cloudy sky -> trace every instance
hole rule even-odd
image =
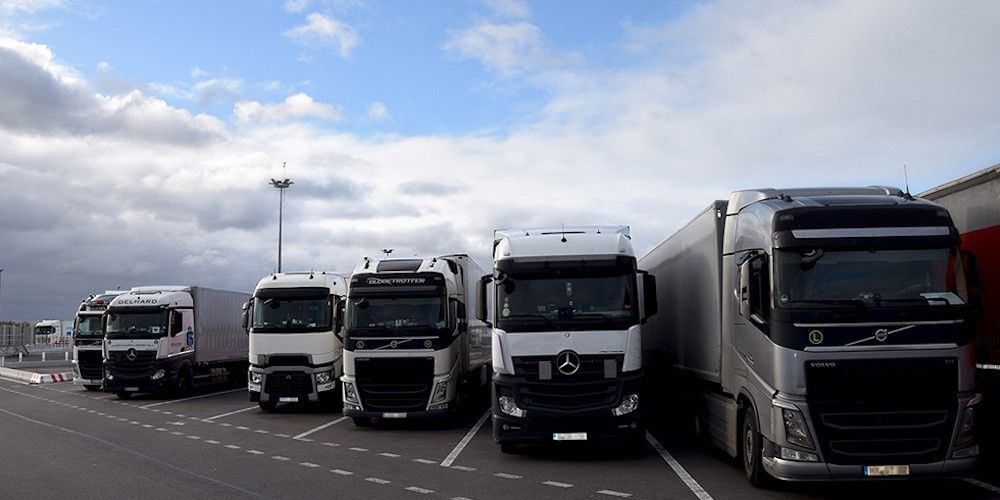
[[[141,1],[0,0],[0,257],[3,319],[70,318],[81,297],[98,290],[149,284],[192,284],[248,290],[276,265],[277,195],[266,179],[282,175],[282,162],[295,183],[286,196],[284,269],[351,270],[360,257],[393,247],[397,256],[466,251],[486,266],[493,228],[570,224],[629,224],[637,251],[643,253],[715,199],[741,187],[900,184],[905,163],[914,193],[1000,162],[1000,2],[827,1],[525,2],[520,0],[386,1],[363,0]]]

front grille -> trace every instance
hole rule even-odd
[[[432,387],[434,368],[434,361],[432,357],[422,357],[414,358],[358,358],[355,362],[359,395],[364,408],[369,411],[420,411],[426,409]]]
[[[82,379],[93,380],[98,380],[103,378],[103,359],[101,350],[77,350],[77,357],[78,367]]]
[[[308,366],[310,365],[308,356],[303,355],[274,355],[267,357],[267,364],[270,366]]]
[[[530,356],[513,358],[515,375],[523,378],[524,382],[518,385],[517,405],[527,410],[534,409],[565,413],[612,408],[620,399],[620,379],[623,356],[581,355],[579,369],[571,375],[566,375],[560,372],[555,365],[555,356]]]
[[[108,369],[117,376],[121,376],[129,378],[137,378],[150,375],[156,360],[156,351],[135,351],[135,360],[128,359],[128,351],[109,351]]]
[[[809,407],[821,447],[831,464],[908,464],[936,462],[945,459],[956,416],[958,377],[957,360],[951,357],[889,360],[854,360],[810,363],[805,367]]]
[[[310,374],[297,372],[279,372],[281,371],[267,375],[265,379],[264,392],[273,396],[292,396],[297,397],[306,396],[312,392],[312,382]]]

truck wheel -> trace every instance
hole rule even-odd
[[[261,410],[268,412],[274,411],[277,407],[277,402],[272,400],[273,401],[259,401],[258,404]]]
[[[176,392],[180,395],[185,395],[191,392],[192,388],[191,373],[189,368],[182,368],[178,373],[176,385]]]
[[[760,488],[767,486],[769,477],[762,464],[762,437],[759,431],[759,424],[753,407],[748,404],[742,421],[740,437],[740,455],[746,477],[754,487]]]
[[[132,394],[133,393],[127,392],[117,392],[116,394],[117,398],[123,400],[127,400],[131,398]]]
[[[92,392],[99,391],[101,387],[100,385],[84,385],[85,389]]]
[[[368,417],[352,417],[352,420],[355,426],[362,427],[371,427],[373,422],[372,423],[372,418]]]

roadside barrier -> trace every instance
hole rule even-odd
[[[73,372],[60,372],[43,374],[9,368],[0,367],[0,377],[31,384],[55,383],[62,382],[68,382],[73,380]]]

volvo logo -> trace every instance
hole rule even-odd
[[[884,329],[880,329],[876,330],[874,337],[877,341],[883,342],[887,339],[888,335],[888,330],[883,328]]]
[[[130,348],[127,352],[126,354],[126,358],[131,361],[134,361],[137,357],[137,353],[135,349],[134,348]]]
[[[391,348],[395,348],[398,346],[399,342],[396,340],[392,340],[389,345],[390,345]]]
[[[556,367],[559,372],[567,376],[575,374],[579,369],[581,364],[579,357],[575,352],[567,350],[560,353],[556,356]]]

